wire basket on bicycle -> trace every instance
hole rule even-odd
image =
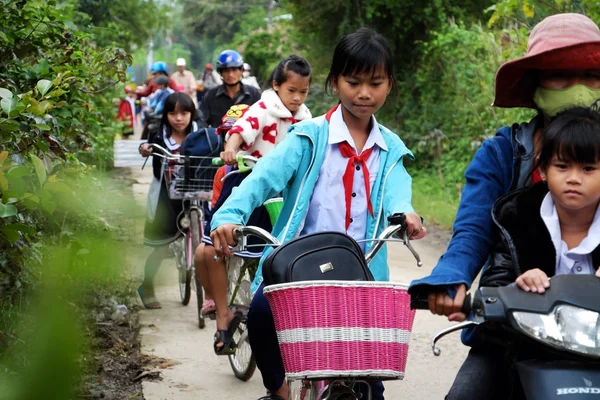
[[[166,186],[167,186],[169,198],[173,200],[188,199],[195,199],[209,201],[211,200],[214,177],[218,167],[212,165],[212,157],[192,156],[179,156],[163,158],[163,173]]]

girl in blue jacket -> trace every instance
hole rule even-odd
[[[283,191],[284,203],[280,216],[273,228],[273,233],[283,243],[301,235],[327,230],[345,232],[359,242],[365,239],[376,238],[386,226],[387,217],[395,213],[407,214],[408,233],[413,238],[422,237],[425,231],[411,205],[411,179],[403,165],[403,157],[414,157],[397,135],[377,123],[373,114],[383,105],[389,93],[396,85],[391,53],[387,41],[373,30],[363,28],[342,38],[335,49],[326,87],[339,96],[339,103],[325,115],[293,125],[284,140],[271,152],[257,163],[251,175],[238,187],[234,189],[230,197],[213,217],[211,237],[219,256],[230,256],[228,245],[235,245],[233,230],[246,223],[253,209]],[[248,326],[250,343],[269,395],[260,399],[287,399],[289,394],[272,314],[262,290],[262,271],[259,267],[253,287],[256,292],[250,308]],[[369,265],[375,280],[388,280],[387,252],[383,249]],[[231,331],[218,328],[215,338],[215,349],[231,346]],[[383,399],[383,387],[380,383],[373,386],[373,399]],[[267,249],[262,259],[271,251]],[[363,245],[364,251],[371,245]]]

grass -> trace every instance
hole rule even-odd
[[[442,186],[439,182],[437,176],[425,174],[413,174],[413,196],[412,203],[417,213],[423,217],[428,225],[433,224],[445,229],[451,229],[455,218],[459,202],[457,190]]]

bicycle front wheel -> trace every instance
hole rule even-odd
[[[237,347],[234,353],[228,356],[231,367],[234,373],[235,377],[245,382],[249,380],[254,374],[256,367],[256,363],[251,350],[247,332],[246,321],[242,321],[233,336],[233,339],[237,345]]]

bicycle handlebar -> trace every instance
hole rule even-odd
[[[247,155],[238,154],[236,159],[237,161],[238,172],[243,173],[250,171],[253,167],[246,164],[246,162],[251,162],[256,163],[258,160],[258,158],[253,156]],[[220,166],[224,165],[222,158],[218,157],[212,158],[212,164],[215,166]]]
[[[376,239],[372,240],[376,242],[365,255],[365,259],[368,265],[381,249],[386,241],[398,232],[403,231],[403,242],[409,249],[417,261],[419,267],[423,265],[419,255],[412,246],[406,230],[406,226],[404,214],[398,214],[387,219],[391,222],[395,222],[398,224],[387,227]],[[265,230],[261,228],[253,226],[237,227],[234,232],[238,240],[238,247],[243,249],[246,245],[247,236],[254,236],[263,240],[268,244],[274,246],[282,245],[280,241]]]

